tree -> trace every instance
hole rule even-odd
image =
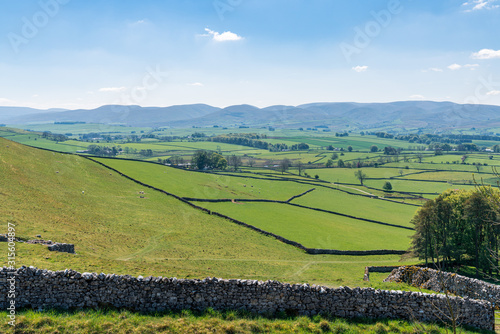
[[[220,154],[215,152],[213,152],[210,157],[209,167],[222,170],[226,169],[228,164],[226,159]]]
[[[299,172],[299,176],[301,176],[303,170],[305,170],[304,165],[300,160],[299,160],[297,164],[298,172]]]
[[[210,164],[210,156],[208,152],[204,150],[199,150],[195,152],[195,153],[192,157],[192,162],[191,160],[192,165],[196,166],[197,169],[201,170],[207,168]]]
[[[372,145],[370,148],[370,152],[374,153],[377,152],[378,152],[378,147],[376,145]]]
[[[419,164],[420,163],[421,163],[423,159],[423,154],[421,153],[417,153],[416,157]]]
[[[334,162],[332,161],[334,160],[329,159],[328,160],[325,165],[326,168],[330,168],[333,167]]]
[[[337,158],[339,157],[337,153],[333,153],[331,157],[332,161],[333,160],[339,159]]]
[[[353,149],[352,146],[349,145],[347,149],[349,152],[352,152]]]
[[[237,171],[239,167],[240,167],[242,163],[241,158],[240,156],[232,155],[230,156],[229,156],[227,160],[229,165],[233,167],[235,171]]]
[[[253,157],[249,157],[248,160],[248,165],[251,167],[253,167],[255,163],[255,159]]]
[[[286,159],[281,160],[278,167],[282,174],[288,170],[291,165],[291,161],[289,159],[285,158]]]
[[[361,185],[363,185],[363,181],[366,179],[367,175],[360,169],[354,172],[355,177],[360,181]]]
[[[399,172],[400,176],[403,176],[404,172],[403,169],[399,169]]]
[[[479,277],[479,269],[488,266],[489,258],[488,254],[490,250],[486,247],[482,247],[486,241],[487,245],[490,241],[487,235],[492,233],[490,232],[491,227],[490,223],[496,220],[496,216],[489,204],[481,194],[475,190],[467,199],[465,203],[465,216],[470,222],[470,227],[473,234],[472,242],[476,271],[476,276]],[[470,249],[469,253],[472,253],[472,249]],[[489,271],[491,272],[491,267]]]
[[[442,150],[447,151],[445,152],[451,151],[452,147],[447,143],[446,143],[442,145],[441,148]]]
[[[388,181],[386,181],[383,186],[383,190],[386,191],[391,191],[392,189],[392,184]]]
[[[400,150],[389,146],[390,147],[385,147],[384,150],[384,154],[387,155],[398,155],[400,152]]]
[[[337,163],[338,167],[340,168],[344,168],[345,166],[345,164],[343,160],[341,159],[339,159]]]

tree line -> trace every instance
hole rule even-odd
[[[274,152],[288,151],[309,150],[309,145],[305,143],[296,144],[289,146],[284,143],[279,143],[273,144],[259,139],[265,139],[268,137],[265,135],[251,134],[231,134],[229,135],[221,135],[212,137],[207,139],[208,141],[217,142],[251,147],[255,148],[264,149]]]

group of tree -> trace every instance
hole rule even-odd
[[[262,149],[269,149],[269,143],[260,139],[266,139],[267,137],[264,133],[263,135],[255,134],[229,134],[227,135],[221,135],[212,137],[207,139],[208,141],[224,143],[252,147]]]
[[[168,164],[176,166],[184,165],[185,160],[184,159],[182,156],[178,155],[175,155],[165,159],[158,158],[158,162],[162,164]]]
[[[153,151],[150,149],[143,149],[139,151],[139,154],[144,157],[152,157],[153,155]]]
[[[305,143],[298,143],[300,144],[295,144],[290,147],[290,148],[292,151],[303,150],[307,150],[309,149],[309,145]]]
[[[212,137],[207,139],[208,141],[226,143],[231,144],[251,147],[268,150],[272,152],[292,151],[305,150],[309,150],[309,145],[305,143],[300,143],[289,146],[284,143],[277,143],[273,144],[260,139],[265,139],[268,137],[265,135],[253,134],[229,134],[227,135],[221,135]]]
[[[476,269],[476,276],[479,271],[491,274],[494,269],[498,267],[498,244],[500,233],[500,226],[496,223],[499,216],[498,212],[499,192],[489,187],[478,187],[472,190],[450,190],[443,193],[434,199],[426,202],[417,212],[411,221],[414,225],[416,231],[412,239],[412,252],[427,263],[431,262],[443,265],[454,262],[460,265],[473,265]]]
[[[453,134],[392,134],[384,132],[372,132],[371,134],[381,138],[385,138],[406,141],[410,143],[417,143],[427,145],[433,150],[440,148],[444,151],[450,151],[454,148],[459,151],[476,151],[480,149],[476,145],[471,143],[474,140],[479,140],[500,141],[500,136],[496,135],[475,135]],[[451,146],[451,144],[458,145],[455,147]]]
[[[207,169],[218,169],[223,170],[227,168],[228,162],[223,156],[216,152],[211,152],[204,150],[199,150],[192,156],[191,165],[200,170]]]
[[[384,147],[384,154],[387,155],[398,155],[400,154],[402,150],[401,148],[396,148],[392,147],[388,146],[390,147]]]
[[[97,145],[89,145],[87,148],[88,153],[97,156],[109,157],[113,157],[117,155],[121,150],[121,148],[118,148],[114,146],[113,147],[109,147]]]
[[[329,145],[326,147],[326,150],[328,150],[328,151],[334,151],[335,150],[343,152],[346,151],[346,149],[342,147],[337,149],[337,148],[335,148],[333,145]],[[348,146],[347,151],[351,152],[352,151],[352,146]],[[349,147],[351,148],[351,150],[349,151]],[[343,154],[343,153],[342,154]]]
[[[62,134],[54,134],[48,131],[46,131],[42,133],[42,138],[43,138],[54,141],[60,142],[68,140],[68,137]]]

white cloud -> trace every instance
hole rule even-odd
[[[228,31],[221,33],[213,31],[205,27],[205,30],[208,34],[201,35],[206,37],[211,36],[213,40],[217,42],[234,41],[238,41],[243,39],[242,37],[232,32]]]
[[[195,82],[195,83],[188,84],[191,86],[196,86],[201,87],[205,85],[199,82]]]
[[[11,105],[16,104],[16,102],[12,100],[5,98],[0,98],[0,104],[7,105]]]
[[[353,67],[352,69],[357,72],[358,72],[358,73],[367,71],[368,67],[369,66],[358,66],[360,65]]]
[[[454,63],[456,64],[453,64],[449,66],[448,65],[448,69],[453,70],[453,71],[462,68],[462,66],[458,64]]]
[[[480,10],[484,9],[489,10],[495,9],[499,7],[500,7],[499,5],[492,4],[498,0],[473,0],[465,2],[461,5],[470,7],[464,12],[468,12]]]
[[[494,90],[487,92],[486,95],[491,96],[500,95],[500,90]]]
[[[478,66],[479,68],[479,64],[465,64],[464,66],[465,68],[469,68],[471,70],[475,70]]]
[[[415,95],[411,95],[410,98],[411,99],[418,100],[422,100],[426,98],[422,95],[416,94]]]
[[[105,87],[98,90],[101,92],[122,92],[126,90],[126,87]]]
[[[150,23],[147,19],[142,19],[129,23],[129,27],[137,27],[142,25],[146,25]]]
[[[476,59],[487,59],[500,58],[500,50],[494,51],[496,50],[490,49],[483,49],[479,51],[472,54],[471,57],[471,58]]]
[[[429,71],[438,72],[442,72],[444,71],[440,68],[429,68]]]

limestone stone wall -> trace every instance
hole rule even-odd
[[[390,275],[383,281],[392,282],[403,282],[415,286],[439,292],[443,292],[445,287],[447,291],[455,295],[475,299],[488,301],[494,306],[498,306],[500,302],[500,286],[488,283],[484,281],[467,277],[453,273],[445,272],[427,268],[421,268],[413,266],[402,266],[392,271]]]
[[[445,296],[410,292],[376,290],[369,288],[330,288],[305,284],[287,284],[274,281],[262,281],[234,279],[230,280],[211,278],[200,280],[154,277],[145,277],[120,276],[112,274],[81,273],[71,270],[57,271],[57,272],[29,267],[18,268],[14,274],[5,267],[0,270],[0,307],[5,309],[10,301],[6,295],[11,283],[7,278],[16,277],[16,307],[37,309],[60,308],[64,309],[109,307],[124,308],[139,311],[160,311],[170,309],[186,309],[201,310],[209,307],[220,310],[229,309],[239,309],[260,313],[273,313],[285,311],[306,315],[312,315],[320,313],[343,317],[393,318],[414,319],[425,321],[439,321],[435,306],[447,313]],[[458,298],[452,298],[451,303],[462,315],[461,323],[483,329],[492,329],[494,324],[494,314],[490,302]]]
[[[56,243],[47,247],[51,251],[65,252],[73,254],[75,253],[75,249],[73,244],[60,243]]]

